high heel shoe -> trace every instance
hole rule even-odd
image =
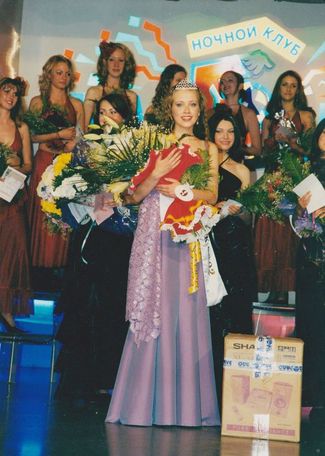
[[[15,326],[12,326],[1,313],[0,315],[0,322],[4,327],[7,333],[14,335],[21,335],[26,333],[27,332]]]

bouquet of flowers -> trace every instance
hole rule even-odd
[[[277,137],[275,145],[269,146],[267,140],[264,147],[263,159],[267,169],[274,169],[282,164],[282,160],[286,153],[291,150],[290,141],[294,138],[297,145],[301,147],[305,152],[306,156],[310,153],[311,147],[313,129],[309,129],[298,133],[295,125],[292,120],[285,117],[285,111],[283,110],[274,114],[274,118],[277,122],[276,135]]]
[[[77,144],[73,153],[64,153],[59,155],[45,171],[37,190],[41,200],[41,205],[47,219],[53,228],[61,230],[65,228],[64,216],[62,211],[69,202],[79,202],[94,206],[94,195],[102,193],[111,193],[116,203],[121,204],[121,195],[129,185],[132,176],[145,166],[150,150],[162,148],[169,143],[168,135],[158,127],[144,123],[138,127],[129,127],[123,126],[120,130],[116,123],[107,118],[104,126],[93,125],[91,128],[92,132],[83,136]],[[129,217],[130,223],[134,230],[137,210],[133,207],[129,207],[127,211],[114,210],[113,218],[109,222],[115,229],[120,221],[125,225]]]
[[[42,111],[33,111],[29,110],[24,114],[23,119],[27,124],[30,130],[32,135],[42,135],[46,134],[55,133],[62,129],[67,128],[73,126],[67,119],[67,114],[65,110],[60,106],[54,105],[48,106],[47,103],[44,103],[44,107]],[[55,149],[58,150],[62,149],[62,141],[58,139],[58,140],[50,140],[50,146]]]
[[[298,158],[293,155],[290,151],[285,150],[282,155],[282,166],[275,171],[266,173],[252,185],[245,189],[239,192],[237,200],[242,203],[247,210],[259,216],[267,216],[273,220],[281,222],[287,216],[295,209],[297,198],[292,189],[309,174],[309,163],[302,164]]]

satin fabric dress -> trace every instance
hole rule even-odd
[[[30,262],[28,249],[27,232],[27,224],[25,207],[26,199],[26,192],[24,189],[22,194],[17,197],[10,203],[0,198],[0,250],[1,254],[0,267],[0,311],[3,313],[10,313],[14,315],[25,315],[33,313],[33,309],[32,292],[30,282]],[[16,128],[15,138],[10,148],[22,158],[22,140],[18,128]]]
[[[31,256],[32,266],[48,268],[57,268],[65,266],[67,262],[67,257],[69,241],[69,236],[63,238],[61,234],[56,234],[50,233],[44,223],[44,214],[41,209],[40,203],[40,199],[37,194],[37,187],[46,168],[52,163],[55,156],[50,152],[42,150],[40,146],[34,158],[33,170],[30,181],[29,188],[28,217],[29,218],[31,243]],[[71,125],[76,125],[76,113],[68,96],[65,107],[66,113],[66,118]],[[48,109],[51,109],[50,104]]]

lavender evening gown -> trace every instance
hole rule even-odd
[[[116,423],[145,426],[157,425],[198,426],[214,426],[220,424],[216,392],[212,354],[209,315],[206,300],[205,288],[201,263],[198,264],[199,280],[199,291],[193,294],[188,293],[190,274],[189,245],[173,242],[169,232],[160,232],[159,194],[154,190],[143,202],[140,208],[139,221],[131,253],[128,290],[128,316],[131,321],[106,421]]]

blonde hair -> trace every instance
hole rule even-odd
[[[205,100],[203,95],[199,88],[196,88],[195,91],[197,94],[199,105],[200,114],[197,121],[193,128],[194,135],[200,139],[206,139],[208,136],[208,129],[206,113],[205,108]],[[175,92],[175,88],[170,90],[168,96],[164,98],[161,111],[161,117],[160,119],[165,128],[172,130],[174,126],[174,120],[172,114],[173,96]],[[188,89],[180,89],[183,90],[190,90]]]
[[[44,65],[42,69],[42,73],[39,78],[39,86],[42,97],[48,97],[51,85],[49,76],[55,65],[59,63],[65,63],[68,67],[71,72],[71,76],[69,84],[66,88],[66,92],[69,93],[73,89],[74,85],[75,78],[73,64],[69,59],[62,55],[55,55],[50,57]]]

